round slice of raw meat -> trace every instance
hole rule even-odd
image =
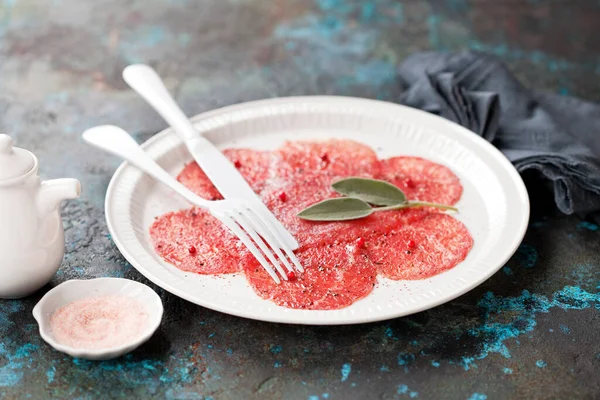
[[[352,242],[362,236],[364,240],[374,235],[383,234],[418,220],[429,214],[425,208],[417,208],[380,212],[376,212],[367,217],[355,220],[332,222],[319,222],[303,220],[297,216],[300,211],[322,200],[340,196],[330,188],[332,178],[320,176],[310,176],[308,177],[299,177],[278,188],[272,188],[268,191],[263,192],[263,199],[265,203],[272,212],[297,239],[301,247],[335,243]]]
[[[376,265],[380,274],[390,279],[397,280],[414,280],[427,278],[438,274],[452,268],[465,259],[473,244],[473,240],[465,225],[448,214],[432,213],[420,220],[382,236],[374,237],[365,243],[365,248],[370,260]]]
[[[304,176],[317,174],[323,176],[346,177],[354,176],[367,177],[373,177],[378,173],[379,162],[375,153],[370,147],[351,140],[330,139],[325,141],[311,142],[298,141],[285,143],[277,152],[279,161],[278,166],[278,175],[284,178],[291,178],[297,176]]]
[[[389,182],[401,188],[406,195],[408,199],[425,201],[451,205],[456,203],[460,199],[463,189],[458,177],[448,168],[442,165],[417,157],[395,157],[380,161],[380,170],[378,178]]]
[[[248,149],[226,149],[222,151],[228,159],[233,163],[255,192],[259,193],[264,188],[268,181],[272,172],[271,167],[273,156],[273,152],[260,151]],[[211,200],[222,199],[222,196],[196,162],[191,162],[185,166],[177,178],[180,182],[201,197]]]
[[[237,272],[241,270],[241,261],[242,255],[240,241],[224,227],[221,222],[205,211],[195,208],[165,214],[156,219],[150,229],[150,236],[156,252],[165,260],[182,270],[202,274],[224,274]]]
[[[209,200],[223,199],[221,195],[209,179],[196,162],[192,162],[187,164],[177,177],[177,180],[200,197]]]
[[[276,284],[255,259],[250,257],[244,265],[244,271],[251,286],[260,297],[285,307],[297,309],[324,310],[331,310],[343,308],[368,295],[375,285],[377,272],[375,267],[369,260],[364,252],[351,243],[308,248],[296,253],[305,271],[297,274],[297,279]]]
[[[226,149],[222,151],[228,159],[237,167],[239,171],[256,193],[260,193],[272,178],[274,178],[275,172],[272,168],[275,163],[275,153],[268,151],[262,151],[240,148]]]

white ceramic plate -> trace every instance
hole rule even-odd
[[[196,116],[193,121],[197,129],[219,147],[249,147],[259,149],[276,149],[286,140],[341,138],[351,139],[370,145],[381,158],[400,155],[420,156],[448,166],[459,176],[464,187],[464,193],[458,205],[460,212],[457,217],[467,226],[474,238],[474,246],[465,261],[454,268],[430,279],[415,281],[392,281],[379,277],[379,283],[370,295],[346,308],[332,311],[293,310],[278,306],[257,296],[247,283],[243,274],[214,276],[203,276],[183,272],[163,261],[154,251],[149,238],[148,229],[155,217],[165,212],[189,207],[184,201],[128,164],[122,164],[111,180],[106,197],[106,214],[108,226],[114,241],[127,260],[148,279],[170,292],[193,303],[229,314],[265,321],[322,325],[362,323],[399,317],[431,308],[464,294],[494,274],[515,252],[525,233],[529,217],[529,199],[522,179],[506,158],[496,149],[477,135],[453,123],[425,112],[394,104],[371,100],[340,97],[298,97],[258,101],[227,107]],[[156,135],[144,144],[145,150],[171,174],[176,175],[191,157],[178,137],[169,129]]]

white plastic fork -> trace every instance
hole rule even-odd
[[[304,271],[297,258],[281,237],[269,218],[263,215],[263,211],[250,202],[239,199],[231,199],[212,201],[206,200],[198,196],[180,183],[175,179],[146,154],[136,141],[124,130],[115,126],[106,125],[92,128],[85,131],[82,136],[87,143],[120,157],[167,186],[183,197],[192,204],[207,210],[233,232],[255,257],[270,276],[279,284],[280,280],[275,270],[279,273],[282,279],[289,280],[282,266],[283,263],[288,272],[294,272],[294,265],[300,273]],[[263,235],[257,234],[259,230]]]

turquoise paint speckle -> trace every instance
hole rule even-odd
[[[467,399],[470,400],[485,400],[487,399],[487,395],[478,393],[474,393]]]
[[[217,333],[212,333],[208,335],[208,338],[211,338],[215,336],[216,334]]]
[[[504,373],[507,374],[512,374],[513,372],[514,371],[510,368],[505,367],[503,370]]]
[[[436,368],[439,368],[441,364],[439,362],[435,361],[431,361],[431,365]]]
[[[308,398],[308,400],[320,400],[319,396],[313,395],[309,395]]]
[[[566,334],[570,334],[570,330],[566,325],[562,324],[560,324],[559,327],[562,332]]]
[[[411,362],[415,360],[415,356],[414,354],[406,353],[400,353],[398,356],[398,364],[402,366],[406,366],[407,365]]]
[[[466,372],[472,368],[478,368],[477,364],[475,364],[475,357],[462,357],[460,362],[460,366],[461,364]]]
[[[329,397],[329,393],[323,393],[322,396],[323,399],[328,399]]]
[[[600,228],[599,226],[593,223],[585,221],[584,221],[580,223],[579,223],[577,227],[580,229],[586,229],[594,232],[599,230]]]
[[[176,363],[169,368],[165,368],[165,362],[159,360],[149,359],[136,360],[133,354],[129,354],[115,360],[96,362],[80,359],[73,359],[73,364],[92,379],[97,380],[102,380],[106,374],[127,376],[127,378],[133,385],[144,385],[150,394],[155,394],[160,385],[164,383],[169,384],[181,384],[194,382],[195,372],[194,364],[188,361],[187,357],[173,357],[170,359]],[[210,372],[209,368],[206,372]]]
[[[230,348],[229,348],[226,350],[227,354],[231,355],[233,352],[234,351]]]
[[[276,346],[271,346],[271,347],[270,351],[274,354],[278,354],[281,353],[282,349],[282,346],[278,345],[274,345]]]
[[[343,365],[340,372],[341,372],[341,381],[343,382],[347,380],[350,374],[351,370],[351,364],[347,363],[348,364],[343,364]]]
[[[55,378],[55,367],[53,366],[49,369],[48,369],[46,373],[47,377],[47,382],[50,383],[54,382]]]
[[[388,367],[384,365],[380,367],[380,371],[383,372],[388,372],[390,371]]]
[[[31,353],[38,350],[38,346],[29,343],[19,347],[13,352],[10,351],[5,343],[0,343],[0,359],[6,360],[5,364],[0,367],[0,387],[10,387],[19,383],[23,376],[23,370],[26,365],[30,364],[33,360]]]
[[[561,95],[566,96],[570,95],[570,93],[569,89],[565,87],[560,87],[558,93]]]
[[[548,365],[547,364],[546,362],[542,360],[538,360],[537,362],[536,360],[536,366],[540,368],[544,368]]]
[[[514,274],[511,268],[507,266],[504,266],[506,267],[502,267],[504,268],[502,269],[504,273],[508,276],[514,276]]]
[[[415,398],[418,397],[418,392],[414,391],[411,391],[407,385],[403,384],[401,385],[399,385],[397,389],[397,394],[400,395],[407,395],[411,398]]]
[[[363,22],[366,22],[370,20],[374,17],[376,9],[376,5],[372,2],[365,2],[361,5],[361,9],[360,18]]]
[[[512,357],[506,343],[511,339],[515,339],[515,344],[519,343],[517,338],[521,335],[532,332],[537,324],[535,316],[539,313],[548,313],[551,309],[556,307],[566,310],[581,310],[593,307],[600,309],[600,293],[590,293],[579,287],[565,286],[564,288],[556,292],[549,298],[545,296],[533,294],[525,289],[519,297],[502,297],[496,296],[491,292],[487,292],[477,305],[484,310],[484,323],[468,331],[471,336],[483,338],[481,351],[470,357],[462,357],[460,363],[466,371],[476,366],[475,361],[482,359],[493,353],[498,353],[507,358]]]
[[[273,364],[274,368],[280,368],[282,365],[282,363],[280,362],[276,362]]]

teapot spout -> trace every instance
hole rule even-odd
[[[80,182],[76,179],[64,178],[66,179],[56,179],[42,182],[41,186],[39,190],[37,202],[39,211],[44,215],[54,211],[58,208],[62,201],[70,199],[75,199],[79,197],[81,192],[81,187]]]

